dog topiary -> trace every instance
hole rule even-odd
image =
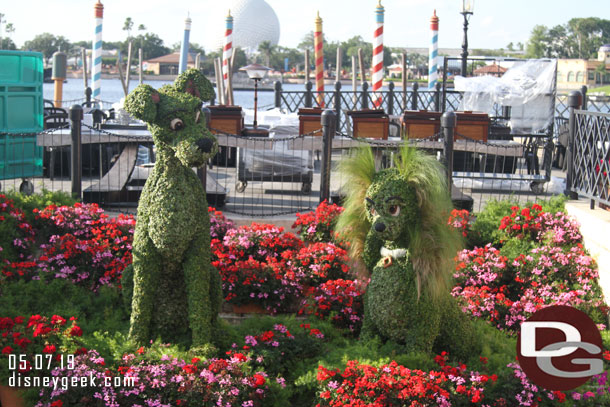
[[[449,292],[454,259],[460,246],[460,238],[447,224],[451,204],[443,168],[435,158],[413,148],[406,146],[401,149],[393,167],[377,171],[371,148],[362,148],[349,158],[343,160],[340,166],[345,178],[346,198],[344,211],[338,219],[337,230],[341,230],[350,244],[352,258],[361,259],[372,276],[365,295],[365,313],[361,335],[368,337],[376,336],[405,344],[408,349],[430,352],[435,344],[439,350],[449,350],[458,357],[467,357],[472,350],[472,339],[469,333],[467,317],[460,311]]]
[[[202,102],[211,99],[214,94],[212,85],[198,70],[190,69],[178,76],[173,85],[166,85],[157,90],[148,85],[140,85],[129,94],[125,101],[125,110],[135,117],[146,122],[156,147],[156,163],[144,187],[139,201],[133,247],[133,291],[131,305],[130,337],[138,343],[145,343],[160,336],[163,341],[190,342],[194,345],[202,345],[210,342],[217,325],[217,318],[222,296],[219,274],[210,263],[210,226],[206,196],[201,183],[192,168],[201,166],[217,152],[217,141],[207,128],[202,111]]]

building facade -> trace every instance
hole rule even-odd
[[[599,48],[597,60],[577,59],[559,59],[557,71],[557,85],[559,89],[579,89],[585,84],[589,89],[610,84],[610,44],[606,44]]]

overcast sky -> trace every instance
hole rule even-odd
[[[131,16],[135,29],[141,24],[164,40],[166,47],[181,41],[186,16],[188,12],[193,21],[190,39],[208,49],[213,48],[224,29],[224,18],[233,1],[203,0],[103,0],[104,7],[103,40],[108,41],[125,40],[126,32],[122,30],[125,19]],[[526,42],[534,25],[542,24],[550,27],[567,22],[570,18],[595,16],[610,20],[610,1],[604,0],[475,0],[474,15],[470,18],[469,37],[469,48],[505,48],[508,43]],[[324,34],[329,41],[342,41],[359,34],[367,41],[372,41],[376,0],[265,0],[273,7],[280,21],[280,46],[295,47],[308,32],[313,30],[317,10],[324,21]],[[12,39],[18,46],[44,32],[61,35],[72,41],[91,40],[94,33],[93,6],[97,0],[0,0],[0,12],[5,15],[4,19],[15,26]],[[439,47],[460,48],[462,40],[462,17],[459,13],[460,0],[381,0],[385,10],[384,45],[400,47],[427,47],[429,40],[429,20],[435,8],[440,19]]]

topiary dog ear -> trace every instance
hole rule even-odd
[[[160,101],[160,95],[154,88],[149,85],[142,84],[135,88],[125,99],[124,108],[128,113],[138,119],[148,123],[154,121],[157,116],[157,107]]]
[[[214,88],[211,83],[199,70],[192,68],[186,70],[176,78],[174,85],[177,90],[183,92],[188,93],[204,101],[211,101],[215,96]]]

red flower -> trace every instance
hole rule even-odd
[[[139,347],[141,348],[138,348],[136,352],[139,354],[141,354],[145,353],[145,348],[143,347]]]
[[[57,400],[53,402],[50,405],[50,407],[61,407],[63,406],[63,402],[61,400]]]
[[[258,373],[253,376],[254,387],[259,387],[265,384],[266,380],[265,377]]]
[[[187,364],[182,367],[182,369],[183,371],[188,374],[193,374],[197,373],[197,368],[195,365],[191,364]]]
[[[14,350],[9,346],[7,346],[3,348],[2,353],[3,354],[9,354]]]
[[[44,347],[43,352],[44,353],[50,354],[55,353],[56,349],[56,346],[53,344],[52,344]]]
[[[72,336],[82,336],[82,330],[79,326],[75,325],[70,329],[69,334]]]
[[[58,324],[63,326],[64,324],[65,326],[66,320],[62,317],[57,315],[53,315],[53,316],[51,319],[51,324],[56,325]]]

